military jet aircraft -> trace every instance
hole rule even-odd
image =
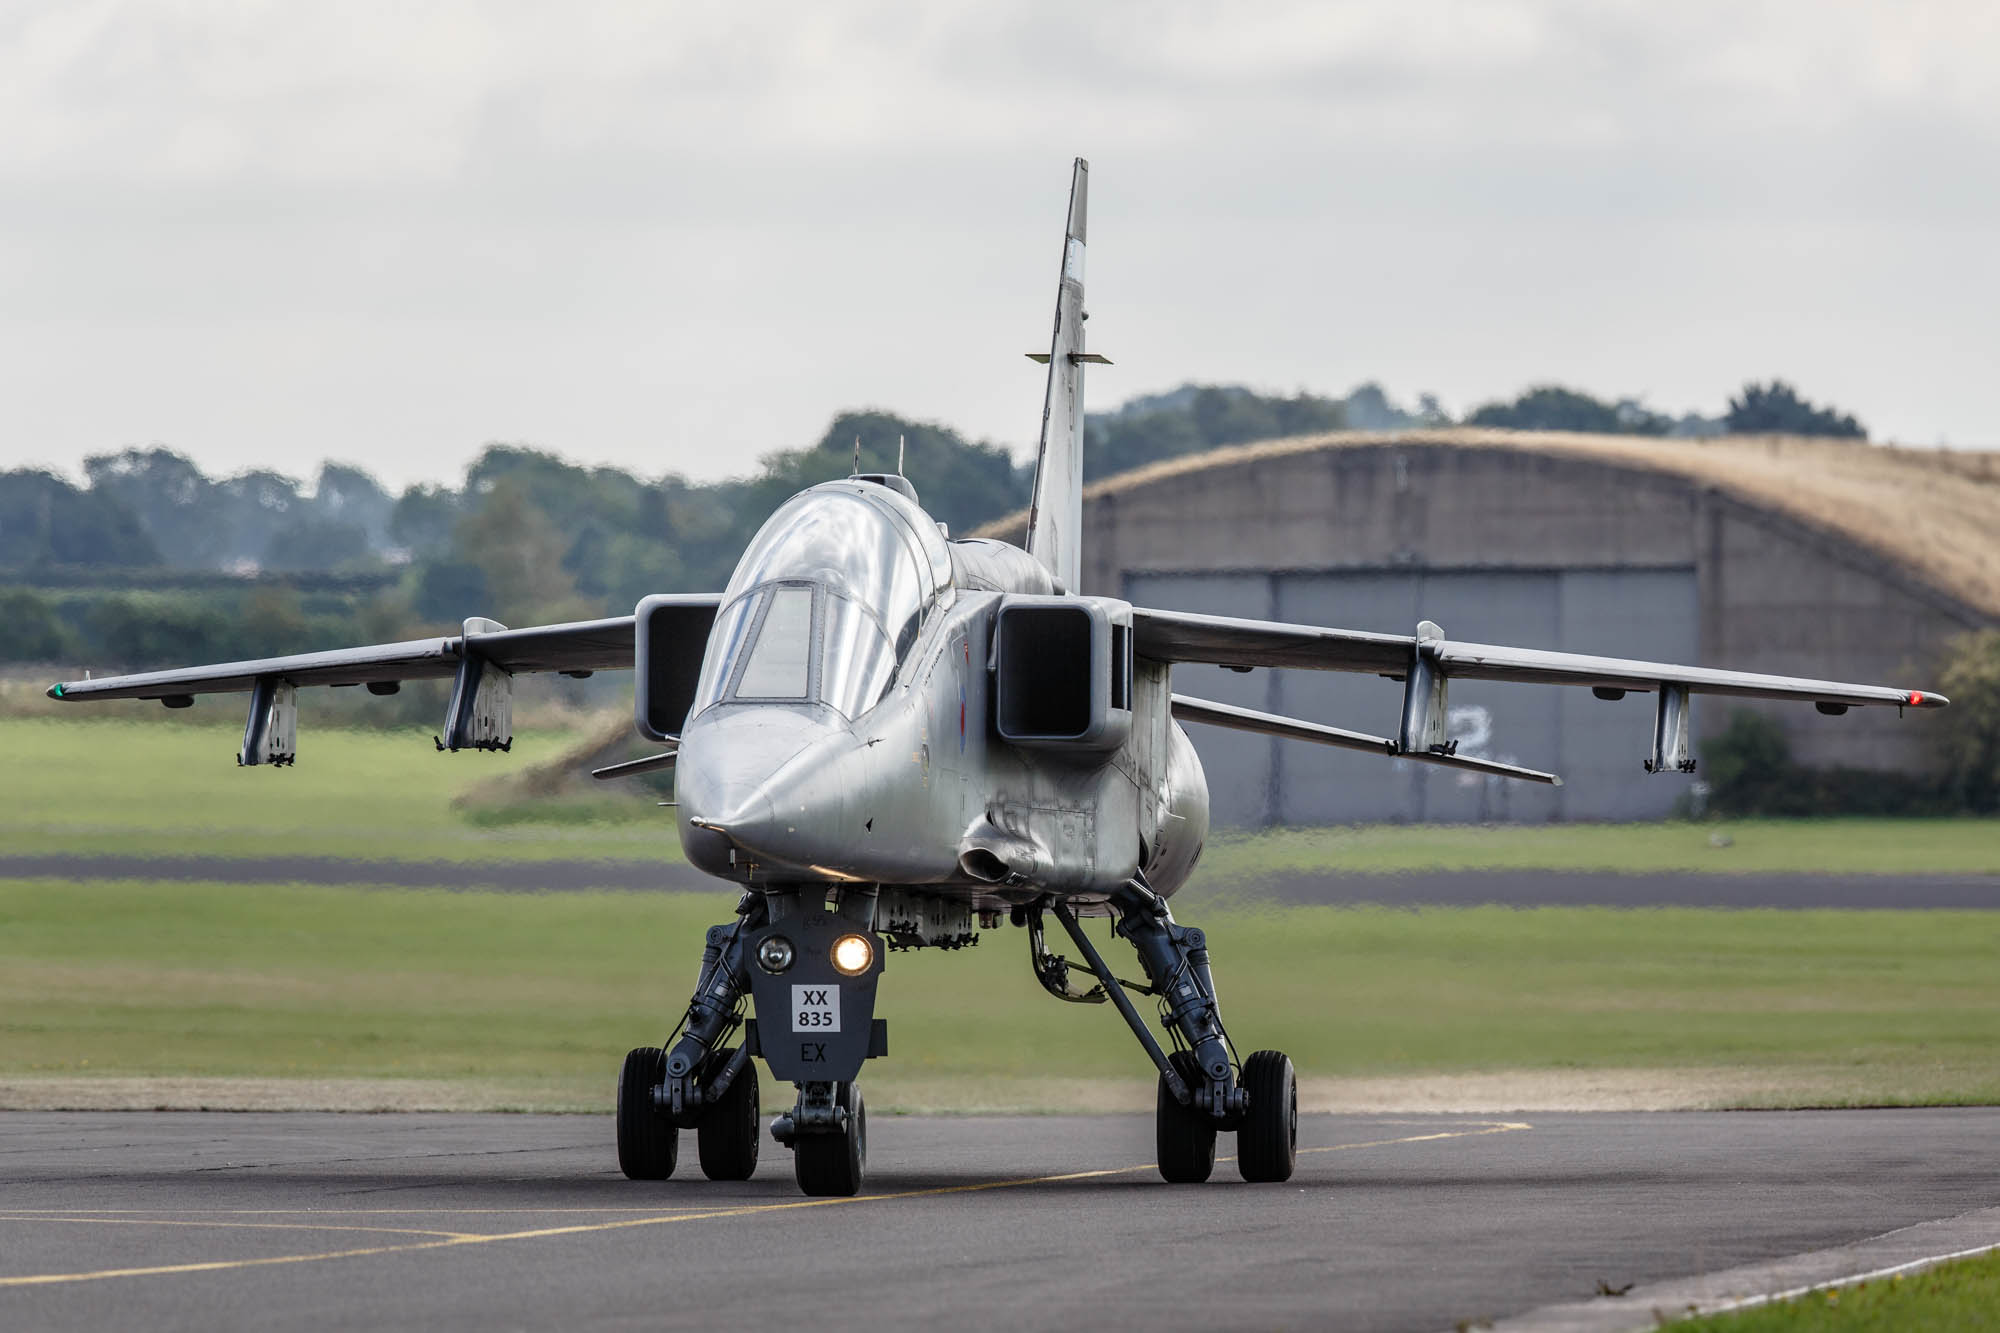
[[[661,752],[597,772],[603,778],[674,766],[679,840],[691,864],[742,889],[733,919],[708,930],[693,998],[666,1045],[630,1051],[617,1083],[617,1158],[627,1177],[659,1180],[676,1170],[679,1130],[693,1129],[704,1174],[717,1180],[749,1178],[761,1144],[755,1057],[798,1093],[770,1134],[794,1152],[797,1183],[809,1195],[852,1195],[863,1185],[867,1118],[857,1075],[889,1046],[874,1000],[891,948],[959,948],[1006,921],[1025,928],[1034,976],[1059,999],[1114,1004],[1157,1070],[1157,1167],[1168,1182],[1201,1182],[1212,1173],[1218,1132],[1236,1133],[1240,1174],[1250,1181],[1284,1181],[1293,1171],[1297,1122],[1294,1066],[1283,1052],[1261,1049],[1241,1059],[1224,1024],[1204,932],[1176,921],[1168,902],[1194,871],[1208,828],[1208,791],[1187,721],[1285,737],[1408,761],[1554,784],[1556,775],[1456,753],[1447,738],[1447,690],[1452,679],[1530,682],[1657,694],[1647,771],[1691,770],[1689,697],[1698,694],[1804,701],[1831,715],[1859,706],[1944,707],[1936,693],[1455,641],[1429,621],[1402,635],[1154,610],[1078,592],[1083,424],[1084,335],[1087,163],[1074,165],[1050,345],[1039,449],[1025,549],[989,539],[949,540],[902,475],[861,473],[808,488],[771,514],[720,593],[650,595],[629,616],[516,630],[476,617],[454,636],[65,683],[48,692],[63,701],[143,698],[184,709],[201,693],[249,694],[240,765],[290,764],[296,755],[296,689],[319,684],[393,694],[404,679],[452,679],[439,750],[508,748],[512,678],[523,672],[635,671],[636,726]],[[1375,673],[1405,683],[1400,717],[1384,736],[1174,694],[1170,678],[1177,663]],[[1137,951],[1144,983],[1122,982],[1078,921],[1096,914]],[[1044,925],[1052,917],[1082,957],[1077,963],[1049,949]],[[1133,991],[1156,1001],[1165,1047],[1142,1018]]]

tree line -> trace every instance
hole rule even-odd
[[[720,588],[755,528],[790,493],[851,470],[858,441],[863,471],[893,471],[900,451],[929,511],[958,532],[1026,505],[1032,470],[997,443],[970,441],[949,427],[867,410],[838,415],[814,445],[765,456],[752,476],[708,483],[579,465],[523,444],[489,444],[456,484],[418,484],[393,495],[364,469],[329,461],[309,485],[269,468],[210,478],[191,459],[166,447],[131,448],[86,459],[82,486],[33,468],[0,474],[0,650],[5,660],[139,667],[435,631],[476,613],[514,624],[619,613],[653,590]],[[1405,428],[1455,423],[1428,394],[1407,408],[1370,383],[1342,397],[1263,395],[1241,387],[1188,385],[1088,418],[1085,475],[1092,479],[1217,447],[1328,430]],[[1549,385],[1468,412],[1464,424],[1694,436],[1744,429],[1863,436],[1854,418],[1805,402],[1787,384],[1749,384],[1721,418],[1665,418],[1628,399],[1612,401]],[[164,571],[205,571],[239,578],[188,588],[152,576]]]

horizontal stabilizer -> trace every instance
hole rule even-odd
[[[1282,737],[1434,765],[1559,786],[1562,778],[1554,774],[1497,761],[1453,754],[1405,751],[1393,739],[1176,694],[1171,697],[1172,714],[1177,720],[1203,723],[1229,729]]]

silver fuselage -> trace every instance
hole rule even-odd
[[[1157,892],[1170,893],[1186,881],[1207,832],[1208,794],[1194,748],[1169,713],[1168,667],[1142,659],[1133,665],[1131,734],[1109,754],[1067,755],[1006,745],[994,727],[988,664],[994,614],[1003,595],[1052,593],[1048,574],[1020,549],[988,541],[945,543],[915,501],[869,482],[846,481],[814,488],[772,517],[771,527],[859,500],[883,512],[886,531],[913,542],[912,561],[940,571],[913,634],[878,697],[847,703],[854,715],[821,698],[782,702],[728,698],[732,652],[750,659],[732,679],[773,678],[731,606],[767,587],[794,593],[810,584],[819,607],[871,600],[856,584],[878,578],[883,558],[854,562],[815,550],[812,569],[738,570],[705,652],[705,690],[682,733],[677,771],[678,825],[687,858],[706,872],[748,884],[859,882],[932,890],[991,909],[1054,894],[1089,903],[1143,871]],[[855,674],[829,659],[834,649],[815,620],[810,679]],[[745,566],[759,559],[762,536],[745,555]],[[866,580],[842,565],[866,564]],[[764,615],[775,626],[779,602]]]

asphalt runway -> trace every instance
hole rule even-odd
[[[1329,905],[1462,906],[1466,905],[1760,908],[1929,909],[2000,909],[2000,875],[1742,874],[1679,872],[1637,874],[1579,871],[1494,871],[1379,873],[1303,872],[1221,884],[1197,880],[1175,900],[1178,905],[1241,900]],[[541,892],[590,890],[734,892],[729,887],[676,861],[570,860],[421,862],[320,857],[162,857],[52,854],[0,856],[0,879],[153,880],[172,882],[289,883]]]
[[[768,1143],[755,1180],[732,1186],[702,1180],[684,1143],[682,1179],[637,1184],[616,1174],[609,1117],[263,1114],[16,1114],[0,1116],[0,1328],[608,1328],[802,1326],[817,1328],[1321,1328],[1434,1331],[1592,1295],[1598,1284],[1646,1283],[1801,1253],[2000,1203],[2000,1109],[1817,1112],[1305,1118],[1299,1172],[1287,1185],[1245,1186],[1226,1162],[1206,1186],[1165,1186],[1151,1168],[1151,1118],[874,1118],[869,1192],[855,1200],[807,1201],[795,1192],[788,1154]]]

